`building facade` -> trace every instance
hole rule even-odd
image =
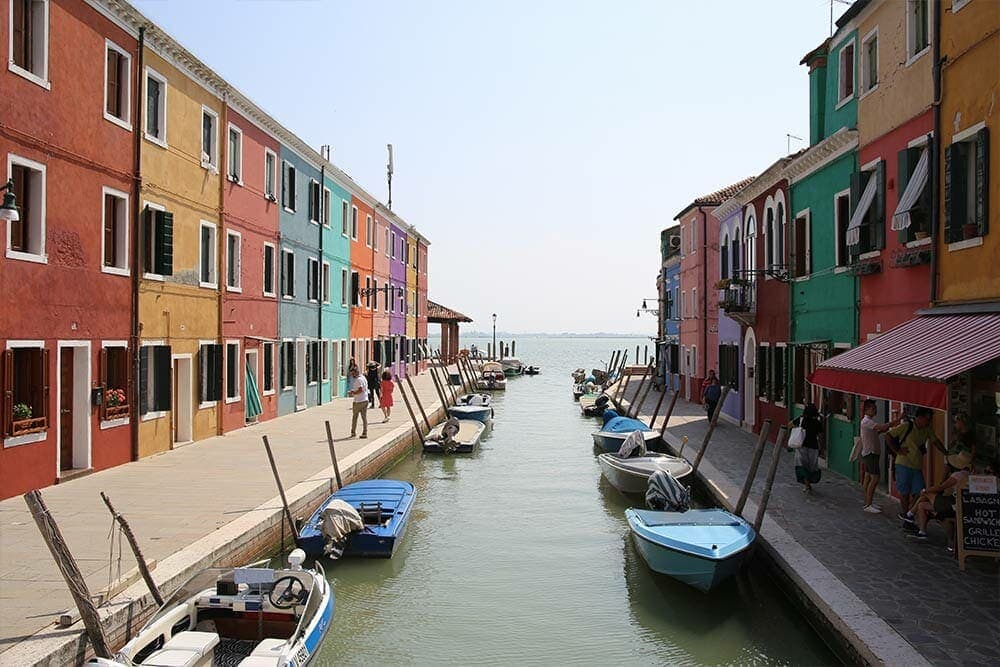
[[[372,351],[373,324],[372,311],[372,302],[373,258],[370,235],[373,231],[373,209],[375,202],[367,199],[363,194],[352,190],[350,213],[351,285],[350,289],[352,297],[350,313],[350,356],[363,370],[369,360],[373,360]]]
[[[405,256],[407,247],[405,230],[394,222],[389,225],[390,247],[390,291],[391,295],[390,308],[390,332],[392,343],[391,361],[394,374],[404,376],[406,371],[404,357],[406,329],[406,280],[407,270]]]
[[[735,273],[741,269],[742,229],[742,207],[731,198],[716,209],[715,215],[719,220],[719,282],[714,285],[709,306],[716,305],[718,321],[718,376],[723,386],[728,386],[730,390],[722,406],[721,415],[736,424],[742,424],[744,411],[743,386],[743,337],[740,322],[729,317],[723,307],[728,287],[732,284]]]
[[[660,244],[661,266],[657,281],[659,309],[658,318],[658,372],[664,386],[673,391],[678,391],[680,387],[679,366],[679,339],[680,259],[680,239],[679,226],[675,225],[661,231]]]

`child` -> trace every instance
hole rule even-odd
[[[394,384],[391,379],[391,374],[387,371],[382,372],[381,387],[380,406],[385,417],[383,423],[389,422],[391,411],[393,404],[393,396]]]

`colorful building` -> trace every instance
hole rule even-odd
[[[329,400],[334,396],[346,396],[350,330],[349,312],[350,308],[350,256],[351,248],[349,231],[350,215],[350,193],[341,183],[350,181],[334,167],[328,164],[324,168],[324,196],[330,203],[323,208],[329,211],[329,222],[324,225],[322,243],[324,296],[321,317],[321,338],[330,351],[324,351],[324,363],[329,364],[330,384],[324,384],[324,401]],[[337,174],[336,181],[331,175]]]
[[[395,219],[389,226],[390,238],[390,290],[392,297],[390,303],[390,332],[392,343],[392,350],[391,357],[394,373],[402,377],[406,371],[404,356],[404,342],[406,334],[406,269],[405,254],[407,250],[406,233]]]
[[[416,362],[417,356],[417,346],[416,342],[417,332],[417,275],[416,271],[417,259],[417,240],[412,227],[406,224],[406,251],[405,255],[406,271],[406,287],[405,292],[406,314],[406,322],[404,352],[404,362],[408,373],[415,372],[413,366]]]
[[[350,207],[351,291],[350,326],[350,357],[363,369],[372,358],[373,325],[372,306],[373,255],[372,251],[373,219],[373,211],[376,201],[369,199],[359,191],[352,189]]]
[[[728,287],[734,277],[734,271],[739,271],[742,248],[742,207],[734,197],[722,204],[714,211],[714,215],[719,221],[719,282],[714,286],[709,299],[709,307],[716,307],[718,320],[718,376],[722,385],[728,386],[730,390],[722,406],[721,416],[738,425],[742,424],[744,411],[743,384],[743,332],[739,321],[729,317],[723,307]]]
[[[679,330],[680,260],[680,229],[677,224],[661,231],[660,240],[661,268],[657,280],[659,308],[658,319],[658,370],[664,386],[675,392],[680,388],[679,365]]]
[[[387,368],[391,366],[391,348],[392,344],[390,326],[390,258],[390,227],[389,218],[391,214],[385,206],[380,204],[375,207],[372,249],[373,255],[373,285],[374,291],[372,303],[373,315],[374,361]]]
[[[416,262],[417,284],[416,317],[416,333],[418,341],[417,361],[417,372],[423,372],[427,367],[427,362],[424,350],[427,345],[428,331],[428,256],[430,241],[413,228],[417,241],[417,258]]]

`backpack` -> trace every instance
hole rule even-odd
[[[711,401],[718,401],[721,396],[721,389],[719,384],[710,384],[706,389],[705,394],[706,400]]]
[[[907,427],[900,439],[893,436],[887,431],[885,435],[885,440],[892,454],[898,454],[900,448],[910,434],[913,428],[913,421],[907,421]]]

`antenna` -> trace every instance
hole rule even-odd
[[[392,144],[387,144],[388,155],[387,170],[388,192],[388,199],[387,206],[389,210],[391,210],[392,202],[392,187],[393,165],[393,148]]]
[[[331,150],[331,145],[321,145],[321,155],[326,161],[330,162]]]
[[[790,154],[791,152],[790,148],[790,144],[793,139],[799,141],[805,141],[800,137],[796,136],[786,132],[787,147],[786,145],[786,154]]]
[[[834,4],[838,3],[846,5],[852,5],[854,0],[830,0],[830,36],[832,36],[834,32]]]

